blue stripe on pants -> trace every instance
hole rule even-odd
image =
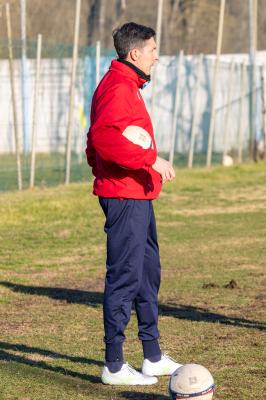
[[[110,198],[98,198],[106,217],[104,229],[107,235],[107,270],[105,282],[104,301],[104,317],[105,339],[106,344],[113,344],[115,348],[125,340],[124,332],[130,318],[132,304],[134,301],[138,320],[139,336],[140,340],[145,341],[153,340],[159,337],[158,326],[158,292],[160,284],[160,263],[154,212],[151,200],[141,200],[127,199],[121,200]]]

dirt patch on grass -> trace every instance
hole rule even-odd
[[[232,201],[262,201],[262,200],[266,201],[266,188],[263,186],[259,186],[261,187],[255,188],[253,187],[252,189],[248,188],[238,188],[236,192],[236,190],[232,190],[227,192],[222,192],[219,196],[220,200],[221,199]]]
[[[167,226],[165,227],[171,227],[182,226],[186,225],[186,222],[184,221],[169,221],[159,220],[158,218],[158,225],[163,227]]]
[[[236,249],[243,248],[247,248],[251,245],[260,245],[260,244],[264,246],[265,241],[265,237],[253,237],[245,236],[247,237],[240,236],[236,237],[230,236],[232,237],[224,237],[220,238],[218,237],[214,240],[210,240],[206,243],[202,241],[202,242],[197,243],[197,248],[204,253],[212,252],[218,249],[225,248],[227,247]],[[249,269],[249,265],[253,265],[253,270],[257,266],[253,264],[247,264],[247,260],[249,260],[248,256],[241,255],[235,256],[230,254],[230,260],[234,263],[239,265],[243,264],[246,265],[246,269]]]
[[[69,287],[72,289],[77,289],[89,291],[99,292],[103,293],[104,287],[104,279],[100,278],[95,278],[93,279],[89,278],[85,278],[81,280],[76,280],[70,277],[69,279],[63,280],[58,284],[58,287]]]
[[[53,357],[46,355],[38,353],[31,352],[27,352],[25,355],[27,359],[27,360],[32,361],[41,362],[54,361],[55,357]],[[16,356],[20,354],[24,355],[23,350],[24,349],[20,350],[18,347],[18,350],[8,350],[10,354],[14,354]]]
[[[67,229],[62,229],[64,230],[61,230],[58,232],[54,234],[54,236],[60,239],[68,239],[71,235],[72,231],[71,233],[71,230]]]
[[[76,254],[77,255],[69,255],[57,257],[53,257],[46,259],[37,259],[35,262],[34,260],[34,264],[43,266],[58,265],[66,265],[78,263],[83,260],[84,260],[84,257],[85,256]]]
[[[233,206],[227,206],[213,207],[209,206],[206,208],[202,208],[190,209],[182,208],[177,210],[170,208],[168,212],[172,214],[172,215],[195,216],[200,216],[209,215],[216,214],[214,215],[221,214],[225,214],[244,213],[251,212],[266,211],[265,201],[261,203],[251,204],[240,204]]]
[[[18,335],[25,334],[25,332],[33,332],[33,326],[31,322],[27,320],[27,316],[20,313],[11,313],[13,314],[7,313],[5,314],[1,313],[1,319],[5,321],[1,326],[1,334],[4,338],[4,336],[9,336],[10,334],[14,335]]]

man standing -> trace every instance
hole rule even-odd
[[[152,202],[159,195],[162,184],[176,177],[174,170],[169,162],[158,157],[153,131],[152,124],[139,90],[150,80],[150,71],[152,66],[158,59],[155,40],[155,30],[132,22],[124,25],[113,32],[114,44],[119,58],[112,61],[110,68],[101,81],[93,96],[91,111],[91,124],[87,139],[87,160],[95,177],[93,193],[99,197],[99,201],[106,217],[106,221],[104,229],[107,235],[107,269],[103,304],[105,339],[105,364],[102,374],[102,382],[108,384],[152,384],[157,382],[156,376],[172,374],[180,365],[161,352],[158,341],[159,335],[158,326],[158,292],[160,284],[160,263],[155,220]],[[138,322],[139,338],[142,342],[144,357],[141,374],[124,362],[123,350],[124,332],[129,321],[133,302],[135,306]]]

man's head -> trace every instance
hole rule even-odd
[[[120,59],[126,60],[130,62],[140,69],[147,75],[149,75],[152,66],[158,59],[158,55],[156,50],[155,35],[155,31],[151,28],[131,22],[125,24],[121,27],[114,30],[113,33],[114,45],[118,55]]]

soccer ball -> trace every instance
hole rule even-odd
[[[123,132],[122,135],[127,138],[131,142],[140,146],[144,149],[154,148],[153,147],[153,145],[151,137],[149,133],[144,129],[138,126],[133,125],[129,125]]]
[[[232,157],[228,155],[226,155],[223,157],[222,164],[223,166],[227,166],[228,167],[233,165],[234,163],[234,161]]]
[[[177,369],[171,376],[169,384],[169,393],[172,400],[182,399],[203,400],[211,400],[215,389],[214,381],[212,376],[210,372],[204,367],[200,365],[196,364],[185,364]]]

